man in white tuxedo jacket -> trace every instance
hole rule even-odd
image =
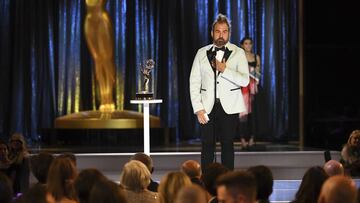
[[[202,149],[201,154],[201,165],[204,170],[208,164],[214,162],[214,152],[217,138],[221,143],[221,163],[230,169],[234,169],[234,148],[233,141],[238,123],[238,113],[245,111],[245,107],[241,91],[241,87],[247,86],[249,82],[249,75],[247,59],[243,50],[235,45],[229,42],[230,32],[230,24],[226,16],[219,14],[217,18],[213,24],[211,33],[213,40],[213,44],[200,48],[197,53],[193,62],[190,78],[190,95],[193,109],[201,126]]]

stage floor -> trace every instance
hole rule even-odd
[[[143,151],[143,145],[130,145],[130,146],[125,143],[111,144],[112,145],[104,144],[94,144],[90,145],[78,144],[73,144],[69,145],[62,143],[50,145],[44,144],[35,144],[30,146],[30,150],[35,153],[41,150],[48,151],[54,153],[70,152],[77,153],[134,153]],[[324,151],[324,149],[311,148],[305,147],[300,147],[298,142],[281,143],[265,142],[256,142],[255,145],[250,148],[246,149],[242,147],[240,142],[234,142],[235,151],[242,152],[270,152],[293,151]],[[150,152],[201,152],[201,142],[198,138],[194,140],[184,141],[176,143],[172,143],[164,145],[156,145],[150,144]],[[221,143],[217,143],[216,151],[221,151],[220,144]]]

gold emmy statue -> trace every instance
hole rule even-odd
[[[86,0],[87,10],[87,14],[85,20],[84,30],[87,43],[90,52],[95,64],[95,73],[97,81],[99,86],[101,99],[101,104],[99,110],[102,112],[111,112],[115,110],[115,107],[113,97],[113,89],[115,81],[115,73],[114,50],[114,39],[112,30],[113,30],[110,18],[104,7],[106,0]]]
[[[85,111],[60,117],[55,120],[55,128],[88,129],[118,129],[141,128],[143,127],[143,114],[138,112],[130,111],[116,111],[113,98],[113,90],[115,82],[114,40],[113,29],[110,17],[105,9],[105,4],[107,0],[85,0],[87,8],[87,12],[84,27],[84,31],[88,47],[95,64],[95,74],[97,82],[99,86],[100,92],[101,103],[99,111]],[[150,127],[160,127],[160,118],[155,116],[150,116]]]

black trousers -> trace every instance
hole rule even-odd
[[[238,121],[238,114],[227,114],[223,109],[220,102],[215,102],[213,109],[209,116],[210,121],[206,124],[201,126],[202,149],[201,154],[201,163],[203,170],[209,164],[214,162],[214,155],[217,139],[221,144],[221,163],[229,169],[232,170],[234,169],[234,135],[235,137]]]

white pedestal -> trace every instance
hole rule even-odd
[[[154,99],[150,100],[130,100],[130,103],[133,104],[143,104],[143,120],[144,138],[144,153],[148,155],[150,155],[150,127],[149,116],[150,118],[149,109],[149,104],[160,103],[162,103],[162,99]]]

